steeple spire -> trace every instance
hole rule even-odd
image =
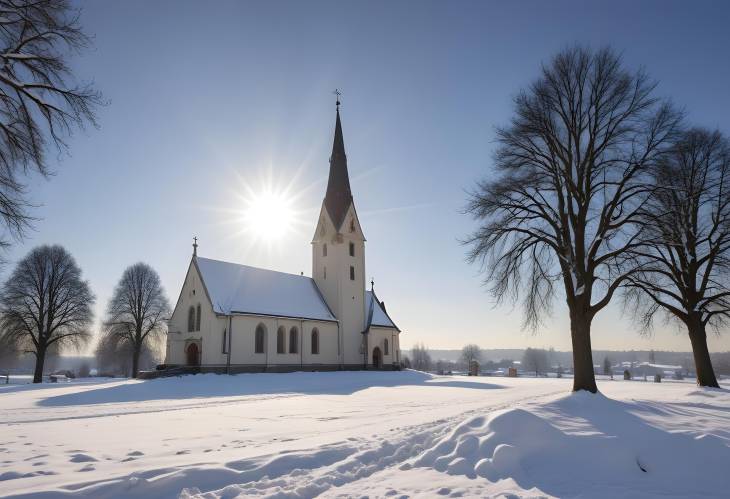
[[[337,98],[336,105],[336,120],[334,138],[331,157],[330,158],[330,168],[327,189],[324,203],[335,226],[339,230],[343,222],[349,207],[352,202],[352,195],[349,180],[348,170],[339,110],[340,103],[339,99],[340,93],[336,91]]]

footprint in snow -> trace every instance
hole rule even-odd
[[[139,451],[132,451],[127,454],[127,456],[143,456],[144,454],[143,452]]]
[[[77,453],[72,455],[69,461],[74,463],[95,462],[98,460],[89,455],[80,453]]]
[[[190,450],[181,450],[176,452],[176,455],[182,455],[189,454],[190,452]]]
[[[76,471],[81,472],[86,472],[93,471],[95,470],[95,466],[91,464],[87,464],[87,465]]]

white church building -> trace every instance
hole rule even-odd
[[[200,257],[195,243],[191,261],[173,313],[169,321],[165,363],[169,366],[186,366],[212,372],[240,372],[353,369],[395,369],[400,365],[400,331],[373,290],[366,290],[365,255],[365,239],[356,211],[350,187],[338,102],[327,189],[312,242],[312,277],[286,273]]]

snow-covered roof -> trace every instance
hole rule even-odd
[[[238,313],[330,321],[336,321],[313,280],[308,277],[204,258],[196,257],[196,264],[215,311],[221,314]]]
[[[366,291],[366,310],[368,314],[368,329],[370,326],[389,327],[397,329],[397,327],[388,315],[377,298],[372,291]]]

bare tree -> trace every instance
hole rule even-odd
[[[522,366],[525,371],[534,371],[536,378],[540,374],[546,372],[549,366],[547,351],[543,349],[527,348],[523,355]]]
[[[472,362],[481,362],[481,350],[479,346],[475,344],[469,344],[464,346],[461,352],[460,357],[461,362],[465,365],[467,370],[471,369]]]
[[[429,352],[427,347],[422,343],[413,346],[411,351],[412,359],[412,363],[413,369],[421,371],[427,371],[431,369],[432,360]]]
[[[609,376],[613,379],[612,363],[608,356],[605,356],[603,362],[603,374]]]
[[[47,178],[50,172],[46,159],[47,147],[52,144],[59,152],[67,150],[66,138],[76,129],[84,127],[88,122],[96,127],[95,108],[102,103],[101,96],[90,84],[76,84],[66,59],[70,52],[78,52],[89,44],[89,37],[83,33],[78,21],[79,13],[67,0],[0,0],[0,215],[8,235],[17,238],[22,237],[32,220],[28,212],[29,204],[26,198],[26,187],[22,177],[33,171]],[[4,237],[0,245],[7,246],[10,242]]]
[[[127,342],[119,342],[119,338],[112,334],[105,328],[101,333],[95,352],[97,365],[100,373],[105,375],[110,374],[118,374],[129,377],[132,373],[134,353],[133,346]],[[164,354],[164,337],[149,338],[142,346],[138,359],[138,369],[147,369],[161,362]]]
[[[106,318],[104,324],[107,341],[121,345],[126,345],[130,348],[132,356],[132,377],[137,377],[139,369],[139,358],[145,344],[151,340],[159,338],[166,330],[166,321],[170,315],[170,306],[163,289],[157,272],[147,264],[141,262],[128,267],[124,272],[116,287],[108,305]]]
[[[505,299],[516,301],[523,297],[526,327],[536,330],[545,314],[550,312],[557,282],[562,282],[570,315],[575,390],[597,391],[593,369],[590,332],[593,317],[610,302],[616,290],[632,273],[627,253],[635,244],[637,211],[649,194],[650,188],[644,180],[645,171],[660,157],[678,125],[681,116],[668,104],[653,97],[655,85],[642,70],[634,73],[623,68],[620,57],[608,48],[594,52],[577,46],[563,51],[542,68],[541,76],[514,99],[515,115],[510,124],[497,130],[498,148],[495,155],[496,177],[478,183],[465,210],[480,222],[480,227],[464,242],[470,245],[469,260],[481,264],[485,279],[498,303]]]
[[[46,354],[60,347],[84,345],[90,338],[89,328],[93,317],[91,308],[95,300],[88,283],[81,278],[81,271],[71,254],[59,245],[35,247],[19,262],[0,292],[0,327],[5,338],[17,345],[19,349],[32,352],[36,357],[33,383],[41,383]]]
[[[676,142],[671,152],[655,169],[654,181],[658,187],[656,192],[645,205],[642,214],[646,245],[634,251],[642,261],[642,271],[632,276],[627,283],[630,291],[627,296],[646,331],[651,329],[654,316],[659,310],[686,326],[692,347],[697,375],[697,383],[701,386],[718,387],[707,345],[706,330],[708,326],[718,333],[730,320],[730,260],[727,253],[730,248],[730,141],[719,133],[701,129],[692,129],[683,134]]]

